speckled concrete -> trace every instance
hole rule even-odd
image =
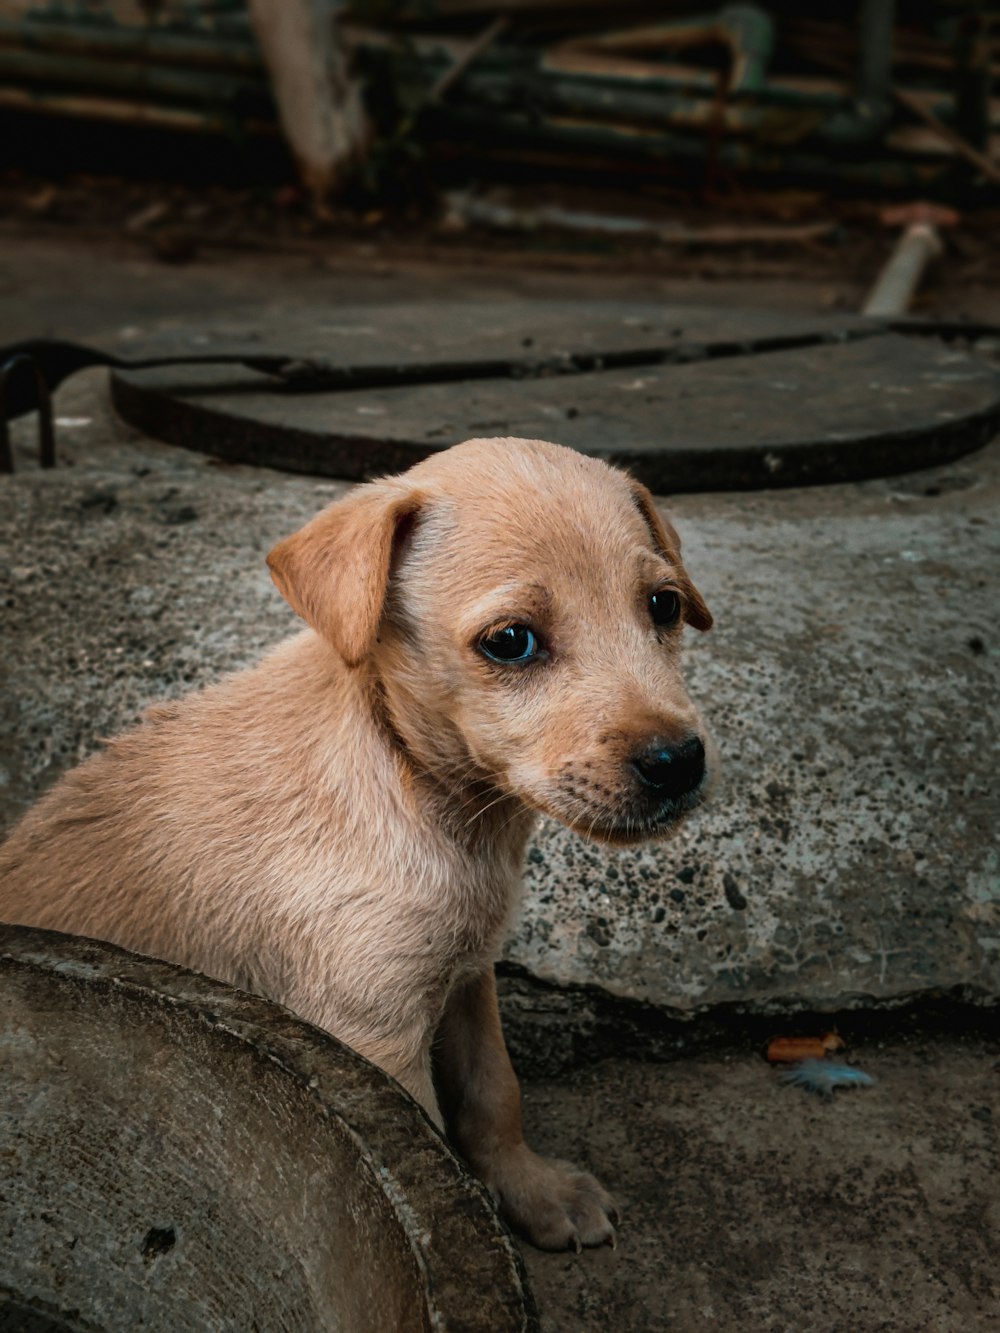
[[[975,896],[996,835],[971,823],[987,811],[993,762],[982,746],[996,703],[996,522],[1000,451],[996,447],[943,472],[848,488],[762,497],[687,497],[676,505],[693,566],[719,618],[715,632],[691,642],[690,669],[723,748],[729,778],[713,809],[657,854],[601,854],[554,830],[544,830],[527,870],[532,894],[512,952],[535,971],[504,979],[505,1025],[524,1084],[526,1131],[533,1146],[595,1169],[623,1205],[619,1247],[572,1255],[525,1254],[547,1333],[701,1333],[706,1327],[817,1333],[991,1333],[1000,1324],[997,1272],[998,1051],[995,1033],[969,1037],[967,1008],[927,1033],[915,1021],[922,1007],[841,1016],[841,1030],[877,1087],[822,1103],[776,1083],[755,1048],[773,1032],[822,1032],[801,1018],[736,1018],[724,1003],[692,1022],[667,1024],[661,1009],[613,999],[654,983],[676,1014],[712,998],[784,1008],[878,985],[899,995],[956,979],[996,995],[997,898]],[[73,469],[0,481],[0,827],[65,768],[158,695],[177,693],[254,658],[292,622],[261,566],[264,550],[339,488],[216,466],[204,458],[130,439],[103,412],[100,376],[79,377],[59,399],[60,439]],[[63,336],[126,336],[152,323],[232,321],[271,292],[298,303],[474,296],[586,295],[821,309],[824,294],[801,283],[736,286],[489,272],[367,273],[351,253],[336,273],[310,261],[224,261],[170,268],[23,235],[0,256],[0,341],[44,330]],[[966,313],[993,316],[996,294],[984,292]],[[963,308],[951,283],[939,294],[948,312]],[[747,968],[747,986],[731,986],[733,956]],[[695,1059],[648,1063],[696,1049]],[[587,983],[547,986],[542,976]]]
[[[1000,1218],[996,1181],[1000,1160],[997,1042],[985,1039],[950,1040],[919,1033],[857,1049],[864,1068],[879,1080],[869,1092],[837,1092],[829,1102],[784,1086],[755,1052],[725,1049],[666,1066],[615,1060],[591,1065],[559,1079],[530,1082],[524,1091],[527,1128],[540,1150],[566,1153],[601,1175],[623,1205],[618,1247],[577,1257],[524,1251],[542,1318],[542,1333],[736,1333],[993,1333],[1000,1325],[1000,1283],[996,1263]]]
[[[858,485],[767,494],[684,496],[671,505],[684,537],[688,562],[718,620],[710,636],[690,636],[688,677],[714,728],[726,773],[714,803],[667,845],[609,853],[551,825],[543,826],[528,858],[526,900],[507,957],[546,982],[593,986],[680,1015],[715,1005],[835,1007],[958,986],[987,997],[1000,995],[1000,905],[995,840],[997,554],[1000,447],[995,445],[944,470]],[[56,776],[158,697],[179,693],[253,660],[292,626],[294,618],[272,587],[262,559],[271,544],[340,492],[338,485],[215,464],[200,456],[135,438],[109,415],[100,373],[73,380],[58,397],[62,467],[45,475],[29,464],[27,422],[18,426],[22,465],[14,479],[1,482],[4,670],[0,814],[7,823]]]
[[[485,1187],[461,1168],[425,1115],[399,1087],[357,1054],[279,1006],[192,973],[89,940],[0,925],[0,1065],[3,1069],[0,1326],[7,1333],[150,1333],[151,1329],[210,1333],[538,1333],[521,1263]]]
[[[680,1011],[726,1001],[838,1006],[964,984],[995,996],[1000,988],[1000,897],[996,842],[998,527],[1000,449],[995,445],[951,468],[868,484],[765,495],[684,497],[675,504],[690,566],[718,620],[716,630],[689,643],[689,678],[714,727],[726,774],[714,804],[670,845],[608,856],[554,827],[545,828],[528,861],[529,907],[519,925],[510,953],[542,977],[588,983]]]

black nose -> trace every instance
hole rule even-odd
[[[631,762],[642,783],[660,796],[676,799],[696,789],[703,780],[705,768],[705,753],[702,739],[692,735],[675,747],[659,739],[655,740],[633,756]]]

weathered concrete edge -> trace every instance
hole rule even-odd
[[[49,974],[60,981],[98,991],[118,990],[159,1008],[182,1009],[210,1028],[258,1051],[297,1083],[355,1145],[376,1189],[384,1195],[425,1283],[430,1326],[438,1333],[470,1329],[460,1281],[440,1281],[457,1265],[468,1265],[470,1273],[492,1270],[490,1327],[518,1333],[539,1333],[538,1314],[521,1254],[485,1187],[468,1172],[421,1109],[390,1076],[349,1047],[275,1003],[183,968],[88,938],[0,923],[0,975],[5,968]]]
[[[895,1035],[914,1026],[934,1032],[994,1035],[1000,1020],[1000,996],[973,985],[930,986],[922,990],[884,996],[847,992],[822,1008],[803,994],[789,993],[771,999],[738,1001],[681,1009],[617,995],[598,985],[546,981],[519,964],[503,960],[497,966],[501,1014],[512,1058],[520,1073],[534,1077],[554,1076],[572,1068],[612,1057],[662,1062],[689,1057],[708,1050],[762,1046],[779,1031],[810,1035],[836,1026],[863,1036]]]
[[[984,448],[1000,427],[1000,396],[990,404],[931,427],[903,427],[894,431],[844,436],[829,444],[763,440],[734,454],[727,448],[672,450],[660,453],[613,446],[587,451],[613,465],[623,467],[658,494],[774,490],[865,481],[941,466]],[[322,436],[299,426],[238,416],[198,399],[143,385],[141,377],[113,371],[109,377],[112,406],[125,423],[163,442],[208,454],[232,463],[249,464],[287,474],[360,482],[405,469],[446,447],[416,438],[385,438],[330,429]]]

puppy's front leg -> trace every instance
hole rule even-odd
[[[617,1214],[612,1200],[596,1179],[565,1162],[542,1158],[529,1149],[523,1140],[520,1089],[505,1046],[498,1010],[494,973],[491,967],[458,984],[449,996],[434,1048],[435,1077],[450,1139],[478,1175],[497,1196],[503,1216],[540,1248],[558,1250],[613,1242]]]

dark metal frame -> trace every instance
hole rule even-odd
[[[15,377],[26,371],[33,375],[35,393],[37,398],[39,459],[42,468],[54,468],[56,464],[56,451],[54,423],[50,390],[41,367],[34,357],[26,353],[17,353],[0,364],[0,473],[10,474],[14,473],[14,462],[9,430],[9,421],[15,414],[14,406],[11,402],[11,385]]]

